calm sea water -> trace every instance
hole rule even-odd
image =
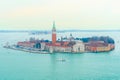
[[[30,35],[27,33],[0,33],[0,80],[120,80],[120,32],[77,32],[72,34],[74,35],[72,36],[81,37],[89,37],[94,35],[95,36],[109,36],[115,39],[116,47],[114,51],[101,53],[94,53],[74,54],[65,54],[61,53],[53,54],[36,54],[18,51],[8,49],[4,49],[2,46],[7,42],[8,42],[11,44],[13,44],[17,42],[18,41],[28,40],[29,38],[30,37],[34,35]],[[40,38],[51,39],[51,35],[50,34],[48,35],[35,35],[36,38]],[[62,33],[57,35],[59,36],[57,37],[65,36],[69,36],[70,33]],[[61,59],[59,58],[63,58],[67,60],[64,62],[57,61],[57,59]]]

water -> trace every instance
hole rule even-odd
[[[116,47],[114,51],[102,53],[93,53],[75,54],[66,54],[62,53],[52,54],[36,54],[18,51],[14,50],[6,49],[2,47],[7,41],[11,43],[9,44],[13,44],[19,41],[28,40],[29,36],[30,37],[32,36],[27,34],[29,33],[0,33],[0,76],[0,80],[119,80],[120,78],[120,36],[120,32],[77,32],[78,33],[73,33],[73,36],[82,37],[89,37],[95,35],[95,36],[99,36],[103,35],[105,36],[109,36],[115,39],[116,44]],[[36,35],[35,37],[50,39],[51,35]],[[59,36],[57,37],[61,37],[62,35],[67,36],[68,34],[68,37],[70,33],[62,33],[57,35]],[[67,60],[64,63],[56,60],[60,58],[63,58]]]

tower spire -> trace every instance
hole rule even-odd
[[[56,32],[55,21],[53,21],[53,26],[52,31],[55,32]]]
[[[53,29],[57,29],[55,27],[55,21],[53,21]]]

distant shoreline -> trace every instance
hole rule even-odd
[[[120,30],[57,30],[58,33],[67,32],[120,32]],[[13,32],[23,32],[21,33],[26,32],[51,32],[51,30],[0,30],[0,32],[4,33]]]

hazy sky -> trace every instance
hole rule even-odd
[[[120,29],[120,0],[0,0],[0,29],[21,29],[28,29],[33,30],[31,29],[38,30],[50,30],[52,26],[52,22],[55,20],[57,29]]]

